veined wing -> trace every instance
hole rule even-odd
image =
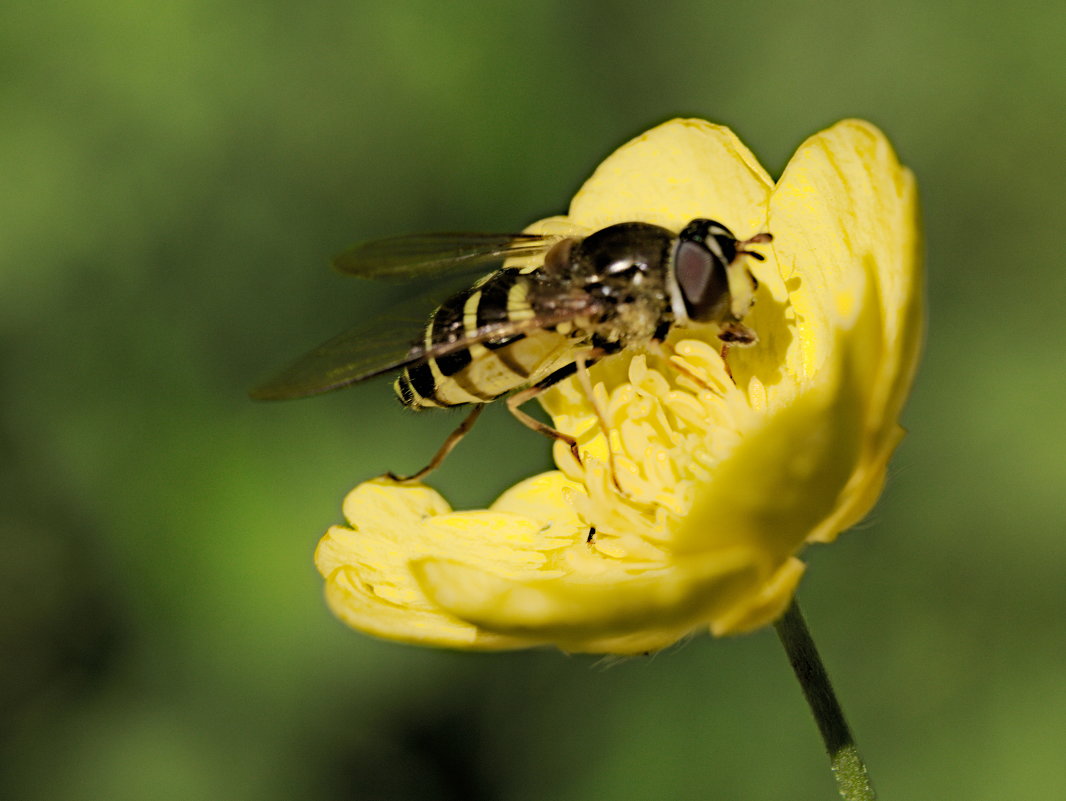
[[[490,323],[454,340],[427,346],[424,338],[429,315],[413,326],[410,317],[397,317],[393,312],[387,312],[354,327],[329,340],[298,359],[273,379],[252,390],[250,397],[261,400],[276,400],[300,398],[340,389],[364,380],[458,351],[475,343],[507,338],[561,324],[583,314],[596,313],[595,301],[587,297],[573,300],[554,309],[550,314],[518,321],[506,320]]]
[[[334,258],[332,265],[341,272],[362,277],[383,280],[405,280],[457,271],[473,271],[493,262],[499,262],[511,256],[538,255],[545,252],[562,237],[519,233],[432,233],[375,240],[356,245]]]

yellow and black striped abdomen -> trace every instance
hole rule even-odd
[[[517,388],[537,381],[551,373],[568,352],[570,339],[554,331],[536,328],[507,337],[477,341],[476,333],[493,324],[531,320],[535,315],[528,299],[533,280],[519,269],[505,269],[493,274],[482,283],[450,298],[435,311],[426,329],[425,345],[429,353],[451,343],[468,342],[444,354],[406,368],[396,380],[394,388],[403,404],[414,409],[444,407],[492,401]]]

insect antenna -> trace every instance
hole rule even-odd
[[[763,244],[773,242],[773,235],[768,232],[763,232],[753,236],[746,240],[737,243],[738,247],[736,251],[737,255],[747,255],[759,261],[765,261],[765,256],[757,252],[746,250],[745,247],[752,244]]]

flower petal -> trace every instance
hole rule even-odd
[[[791,366],[804,378],[811,378],[825,361],[835,340],[834,329],[851,327],[849,321],[862,312],[864,296],[879,300],[885,341],[895,352],[888,367],[892,373],[909,375],[915,361],[921,333],[920,306],[919,236],[916,188],[912,173],[900,165],[885,136],[869,123],[848,119],[808,139],[792,157],[770,199],[770,225],[775,234],[774,249],[796,313],[799,351]],[[874,281],[877,292],[867,296],[864,282]]]
[[[811,534],[811,540],[826,541],[867,514],[880,492],[887,462],[902,433],[897,421],[914,376],[924,327],[917,192],[912,173],[900,165],[888,141],[877,128],[863,121],[846,120],[806,140],[789,163],[770,200],[770,224],[779,235],[773,244],[795,309],[797,340],[786,361],[799,380],[816,380],[834,342],[833,329],[850,328],[858,315],[877,319],[880,330],[856,365],[863,371],[863,453],[834,518]]]
[[[560,471],[549,471],[524,480],[504,492],[490,507],[492,511],[521,515],[544,522],[557,529],[577,530],[582,525],[572,506],[567,499],[569,493],[582,490],[581,484],[566,478]]]
[[[569,651],[596,651],[595,642],[608,641],[615,645],[628,639],[637,651],[646,650],[650,640],[670,642],[730,607],[737,599],[750,596],[759,581],[758,557],[749,549],[740,547],[667,563],[660,568],[634,574],[624,569],[626,565],[591,576],[570,575],[556,579],[520,581],[507,578],[458,561],[447,559],[425,559],[412,564],[412,569],[428,598],[455,617],[474,623],[481,629],[534,641],[550,641]]]
[[[678,230],[695,217],[708,217],[724,223],[745,236],[757,233],[765,225],[767,201],[773,182],[752,154],[728,128],[697,119],[674,119],[654,128],[619,148],[598,167],[571,202],[569,220],[595,230],[619,222],[639,220]]]
[[[799,559],[789,558],[777,571],[746,603],[738,604],[713,621],[710,628],[714,636],[726,636],[747,633],[774,622],[785,612],[791,602],[806,567]]]
[[[869,331],[838,337],[832,369],[823,369],[820,382],[810,384],[790,404],[765,417],[761,425],[744,433],[743,439],[716,468],[710,479],[697,488],[695,505],[674,532],[673,547],[683,554],[742,543],[763,553],[767,570],[773,570],[799,548],[811,531],[833,515],[841,495],[858,463],[862,451],[865,404],[858,363],[872,338]]]
[[[326,598],[333,612],[348,624],[374,635],[419,644],[485,649],[527,647],[532,643],[483,632],[473,625],[450,615],[427,598],[410,570],[411,560],[460,553],[473,564],[507,576],[560,575],[548,554],[580,539],[584,530],[570,509],[559,499],[554,504],[556,518],[546,523],[520,514],[551,498],[551,487],[561,490],[564,479],[551,479],[557,473],[524,481],[504,495],[500,509],[455,514],[439,494],[425,486],[401,486],[381,479],[358,485],[345,499],[344,511],[352,527],[332,526],[316,548],[315,564],[326,580]],[[534,499],[522,497],[532,492]]]
[[[417,645],[478,650],[498,650],[530,647],[530,642],[482,631],[472,624],[456,619],[437,610],[426,610],[384,602],[366,583],[361,567],[345,566],[326,574],[325,594],[328,606],[337,617],[348,625],[373,636]]]

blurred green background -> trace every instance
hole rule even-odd
[[[1066,157],[1066,16],[1054,3],[844,2],[484,3],[191,0],[157,3],[76,0],[6,5],[0,26],[0,797],[29,801],[67,799],[816,799],[835,795],[818,736],[772,631],[720,642],[704,636],[654,658],[613,663],[545,651],[488,656],[425,651],[372,640],[342,627],[325,609],[311,551],[351,485],[384,469],[414,470],[456,418],[404,413],[384,383],[299,403],[253,405],[244,391],[293,355],[351,324],[382,298],[327,269],[327,257],[361,238],[440,229],[513,229],[557,211],[601,159],[630,137],[674,115],[702,116],[732,126],[775,175],[804,137],[848,115],[882,125],[919,178],[926,218],[930,306],[928,345],[890,484],[871,520],[830,547],[812,549],[801,598],[883,798],[1061,798],[1066,780],[1066,638],[1057,627],[1066,608],[1064,269],[1062,172]],[[549,465],[548,446],[494,408],[433,481],[457,505],[484,505],[512,481]]]

